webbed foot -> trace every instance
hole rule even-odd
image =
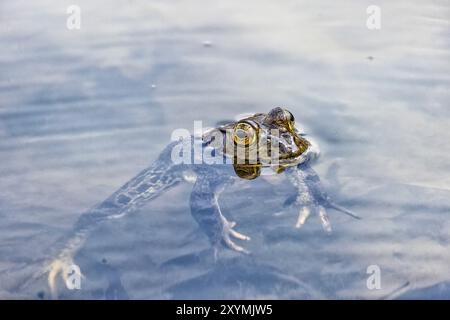
[[[330,234],[332,231],[331,223],[330,222],[327,211],[326,210],[323,206],[319,205],[316,209],[318,213],[322,226],[323,230],[328,234]]]
[[[322,226],[324,230],[328,234],[332,232],[332,229],[330,221],[327,213],[325,208],[322,206],[318,205],[313,208],[317,213],[320,219]],[[311,207],[305,206],[300,209],[300,210],[295,227],[297,228],[301,228],[304,224],[310,215],[311,213]]]
[[[311,211],[309,207],[302,207],[300,210],[295,227],[297,228],[301,228],[304,224],[310,215],[311,213]]]
[[[287,175],[290,180],[297,189],[297,194],[288,198],[285,202],[285,207],[294,204],[300,206],[300,210],[295,227],[299,228],[304,225],[312,210],[318,214],[323,228],[326,233],[331,233],[332,230],[330,221],[327,213],[327,209],[333,209],[341,212],[356,219],[361,219],[355,213],[336,204],[332,201],[323,188],[321,184],[320,179],[314,170],[310,167],[308,163],[304,163],[293,169],[286,170]]]
[[[250,237],[249,237],[232,229],[236,226],[236,222],[230,222],[223,218],[223,225],[222,236],[221,241],[222,239],[222,244],[226,246],[228,248],[234,251],[246,254],[250,254],[250,251],[249,251],[238,245],[234,242],[231,239],[231,237],[241,240],[245,240],[246,241],[250,240]]]

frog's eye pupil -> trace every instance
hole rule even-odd
[[[241,129],[237,129],[235,135],[236,133],[237,138],[241,139],[245,139],[247,137],[247,133],[243,130]]]
[[[293,115],[290,111],[286,110],[285,111],[285,119],[289,122],[295,122],[295,119]]]
[[[292,131],[294,130],[295,126],[295,119],[293,115],[290,111],[286,110],[285,111],[285,117],[288,129]]]
[[[295,122],[295,119],[292,113],[288,111],[288,112],[290,116],[290,121]]]

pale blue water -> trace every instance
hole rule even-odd
[[[167,143],[174,128],[192,129],[194,120],[202,120],[207,127],[245,112],[266,112],[275,106],[287,106],[307,133],[319,143],[323,156],[314,167],[335,200],[363,216],[360,222],[330,211],[334,232],[330,237],[323,233],[317,217],[311,217],[303,229],[294,229],[297,211],[282,209],[283,200],[293,192],[282,180],[268,184],[261,178],[248,188],[229,188],[221,200],[223,211],[239,222],[238,230],[253,237],[246,247],[254,253],[249,258],[225,250],[216,264],[207,251],[209,244],[189,214],[188,201],[191,185],[181,185],[146,206],[137,214],[103,224],[74,259],[85,275],[81,290],[66,292],[61,298],[101,299],[106,298],[282,298],[293,299],[316,298],[382,298],[408,283],[392,297],[450,298],[450,108],[450,33],[449,28],[450,8],[449,1],[377,1],[382,11],[380,31],[366,29],[366,9],[373,1],[278,1],[188,1],[76,1],[81,8],[81,30],[66,29],[66,9],[73,1],[17,1],[1,2],[0,8],[0,298],[38,298],[35,294],[18,288],[19,272],[6,272],[22,266],[34,267],[33,261],[47,255],[58,238],[68,233],[82,212],[101,201],[153,161]],[[381,270],[381,290],[369,290],[366,285],[368,265],[378,265]]]

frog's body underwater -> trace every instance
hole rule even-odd
[[[67,277],[66,268],[73,265],[73,258],[90,234],[102,221],[121,217],[134,211],[145,203],[158,196],[171,187],[183,181],[195,182],[190,198],[190,207],[192,216],[209,239],[215,251],[222,246],[241,253],[249,253],[246,249],[237,244],[236,240],[251,240],[248,236],[242,234],[235,230],[236,223],[228,221],[222,213],[218,201],[218,197],[224,188],[239,179],[254,179],[267,170],[285,174],[297,191],[294,203],[300,211],[295,225],[298,229],[303,225],[311,212],[317,213],[325,231],[330,232],[331,228],[326,209],[332,208],[357,218],[353,213],[333,203],[321,186],[319,178],[309,164],[318,156],[318,149],[305,138],[296,127],[293,115],[285,109],[277,107],[266,114],[258,113],[235,122],[225,124],[202,134],[201,149],[226,161],[222,163],[201,161],[194,161],[194,164],[173,161],[180,144],[177,140],[168,145],[153,164],[128,182],[103,202],[97,205],[81,216],[70,234],[57,243],[61,246],[57,250],[56,259],[48,261],[45,269],[40,275],[46,274],[52,296],[56,297],[56,280],[59,274],[65,281]],[[236,161],[236,147],[244,147],[247,153],[254,145],[276,147],[277,152],[263,152],[258,149],[255,161]],[[194,143],[195,139],[191,137],[190,141]]]

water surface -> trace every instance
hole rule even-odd
[[[382,298],[408,283],[398,297],[449,298],[450,264],[450,124],[449,1],[377,1],[382,11],[380,31],[366,29],[366,9],[373,1],[345,1],[346,5],[332,1],[227,1],[220,4],[209,1],[76,1],[81,9],[81,30],[66,29],[66,9],[73,1],[21,0],[0,3],[0,271],[0,298],[37,297],[34,292],[20,289],[16,283],[21,276],[20,267],[33,268],[34,262],[49,253],[56,240],[70,231],[77,218],[87,209],[101,201],[153,161],[170,139],[171,132],[177,128],[193,129],[193,120],[202,120],[206,127],[246,112],[266,112],[275,106],[287,106],[303,129],[319,143],[323,156],[314,167],[335,200],[363,216],[359,222],[330,211],[334,232],[330,237],[323,233],[317,217],[312,217],[302,230],[295,230],[296,208],[284,209],[281,204],[294,191],[282,180],[271,179],[271,185],[261,178],[250,186],[230,187],[221,199],[224,214],[239,221],[238,230],[253,237],[246,247],[254,253],[250,258],[224,250],[216,263],[210,256],[208,243],[188,212],[189,184],[173,189],[132,216],[105,223],[89,239],[75,259],[86,276],[81,289],[65,293],[62,298],[104,299],[125,298],[278,298],[297,299],[320,298]],[[382,289],[370,291],[366,285],[368,265],[381,267]]]

